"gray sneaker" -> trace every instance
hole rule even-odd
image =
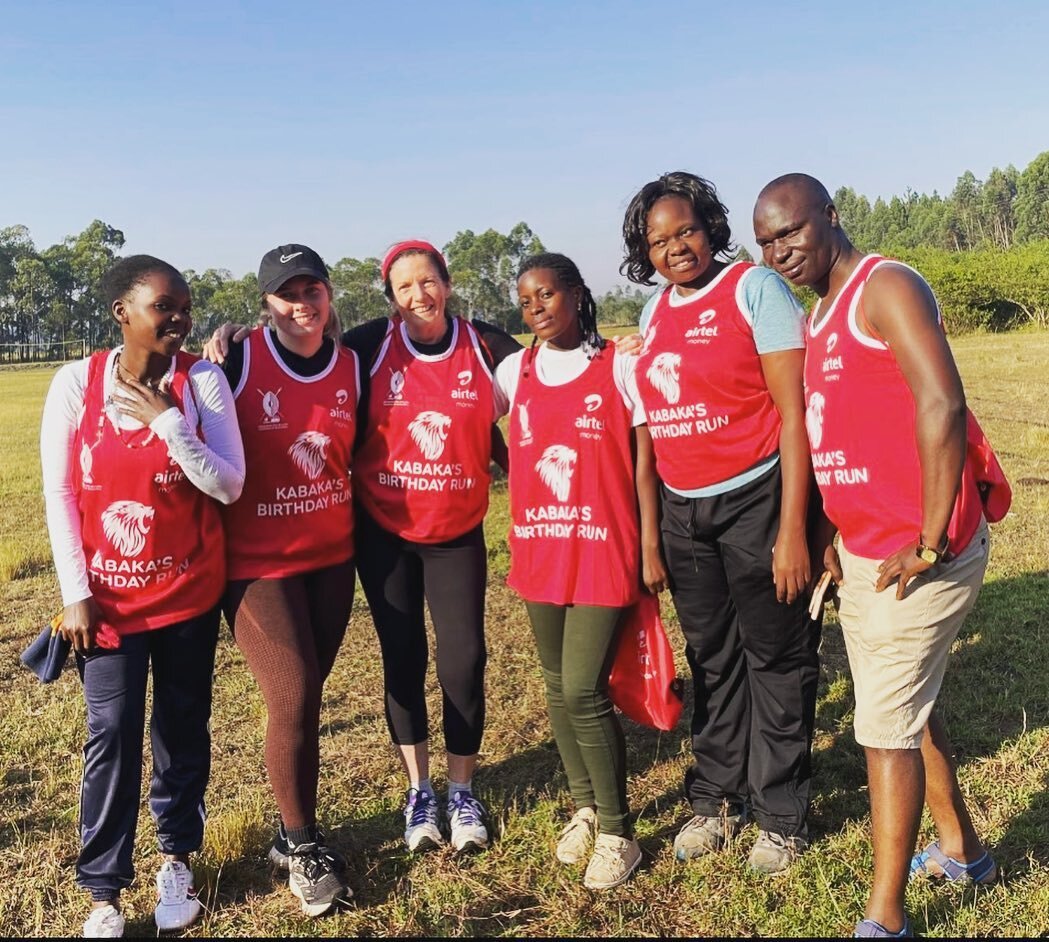
[[[760,829],[758,838],[749,855],[748,864],[750,868],[760,873],[771,875],[785,872],[795,860],[807,849],[808,845],[804,839],[796,836],[790,837]]]
[[[317,917],[332,911],[341,903],[346,903],[353,896],[352,891],[337,874],[330,860],[320,851],[315,843],[292,846],[288,855],[290,891],[300,900],[302,910],[306,915]]]
[[[674,841],[674,853],[677,860],[684,861],[700,857],[719,850],[734,838],[742,826],[742,814],[709,816],[697,815],[690,819],[680,830]]]

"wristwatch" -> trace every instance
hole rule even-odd
[[[915,552],[917,556],[931,565],[941,562],[947,551],[947,542],[941,550],[924,544],[920,536]]]

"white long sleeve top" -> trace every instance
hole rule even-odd
[[[184,398],[185,415],[173,406],[149,423],[153,432],[167,444],[168,452],[196,488],[226,505],[239,498],[245,479],[245,459],[233,398],[228,384],[220,368],[202,359],[191,366],[188,375],[193,394]],[[47,524],[64,606],[91,597],[77,497],[72,487],[73,444],[83,413],[89,361],[85,359],[63,366],[55,375],[45,401],[41,426],[41,449],[43,486]],[[122,348],[109,352],[103,372],[103,398],[107,400],[114,390],[114,360]],[[107,409],[107,420],[128,431],[144,427],[136,420]],[[196,434],[199,425],[204,439]]]

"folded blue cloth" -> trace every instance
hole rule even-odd
[[[58,630],[57,626],[62,623],[60,614],[44,627],[40,633],[20,655],[21,662],[36,674],[42,683],[54,682],[60,675],[72,646]]]

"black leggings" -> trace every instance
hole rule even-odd
[[[429,652],[424,617],[424,600],[428,604],[436,635],[437,678],[442,689],[445,746],[450,754],[468,756],[479,752],[485,719],[484,672],[487,656],[483,630],[487,564],[487,552],[481,525],[450,541],[432,545],[409,542],[383,529],[358,507],[356,527],[359,577],[373,616],[383,658],[386,718],[393,743],[408,746],[428,740],[428,718],[424,694]]]

